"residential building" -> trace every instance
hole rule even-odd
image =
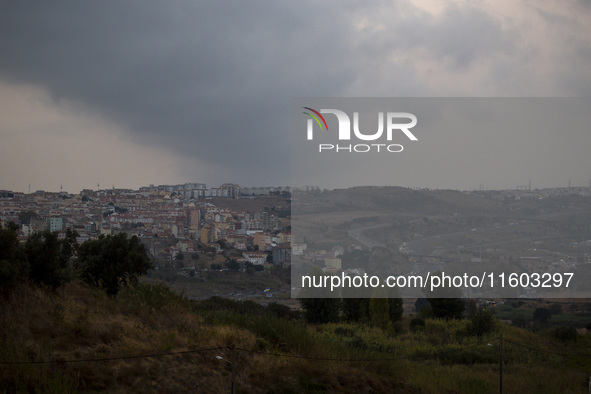
[[[50,232],[62,231],[64,228],[63,219],[60,217],[49,217],[48,220],[48,227]]]

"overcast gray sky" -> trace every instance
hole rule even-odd
[[[446,96],[591,97],[591,3],[587,1],[370,1],[316,2],[244,1],[230,2],[172,1],[75,1],[32,1],[24,2],[0,1],[0,188],[21,191],[44,189],[77,192],[83,188],[123,187],[203,181],[213,186],[229,181],[245,185],[287,185],[290,177],[290,105],[292,97],[369,97]],[[573,172],[573,163],[535,181],[541,186],[563,186],[566,178],[579,185],[589,185],[588,158]],[[470,173],[481,173],[484,179],[459,182],[463,175],[456,172],[432,187],[470,188],[485,183],[493,169],[491,160],[469,166]],[[495,187],[514,187],[516,180],[508,178],[506,184],[493,183]],[[419,180],[410,186],[430,187],[428,179]]]

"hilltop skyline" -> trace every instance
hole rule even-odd
[[[528,183],[510,188],[502,189],[498,189],[486,188],[482,185],[476,188],[463,190],[447,188],[437,188],[419,187],[411,188],[395,185],[363,185],[350,187],[329,189],[323,189],[318,186],[313,185],[293,186],[286,185],[280,186],[244,186],[237,184],[240,188],[241,194],[249,196],[267,196],[269,190],[277,191],[280,193],[284,191],[304,190],[307,188],[310,190],[315,189],[319,191],[324,191],[343,190],[362,187],[398,187],[417,190],[446,190],[464,192],[508,192],[512,191],[523,192],[531,192],[549,190],[562,190],[568,192],[568,190],[584,192],[587,190],[591,191],[591,180],[588,185],[577,185],[570,183],[566,185],[543,187],[537,187]],[[0,191],[5,191],[26,194],[33,194],[39,192],[52,193],[61,193],[73,195],[80,195],[87,190],[93,192],[107,192],[113,190],[117,191],[122,190],[140,191],[143,189],[162,189],[166,187],[177,187],[185,184],[171,185],[173,184],[161,185],[152,185],[143,185],[137,188],[127,187],[123,186],[119,187],[111,186],[112,187],[89,188],[78,190],[67,190],[62,187],[62,190],[44,189],[32,189],[23,191],[4,188],[0,184]],[[224,185],[204,185],[206,190],[220,188]],[[203,196],[208,197],[212,197],[205,192]]]

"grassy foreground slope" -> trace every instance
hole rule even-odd
[[[405,318],[397,333],[387,333],[364,325],[344,324],[308,325],[286,310],[276,306],[265,307],[249,302],[237,302],[216,298],[205,301],[190,301],[159,284],[139,284],[132,288],[125,288],[115,297],[108,297],[101,291],[70,283],[54,293],[37,288],[21,287],[0,303],[0,392],[146,392],[150,393],[183,392],[229,392],[231,379],[230,364],[215,358],[221,356],[235,364],[237,392],[258,393],[340,392],[475,393],[499,392],[499,334],[504,336],[504,392],[536,393],[587,392],[588,377],[591,372],[591,339],[581,334],[576,343],[563,344],[547,335],[534,333],[499,323],[496,332],[480,340],[467,334],[467,321],[444,321],[427,319],[424,324],[410,328],[410,318]]]

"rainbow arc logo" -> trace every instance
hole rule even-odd
[[[327,123],[323,116],[317,111],[309,107],[302,107],[302,108],[310,111],[314,113],[313,114],[308,112],[301,112],[313,118],[317,123],[320,127],[322,131],[323,128],[321,121],[320,123],[320,119],[321,119],[328,132],[328,128]]]

